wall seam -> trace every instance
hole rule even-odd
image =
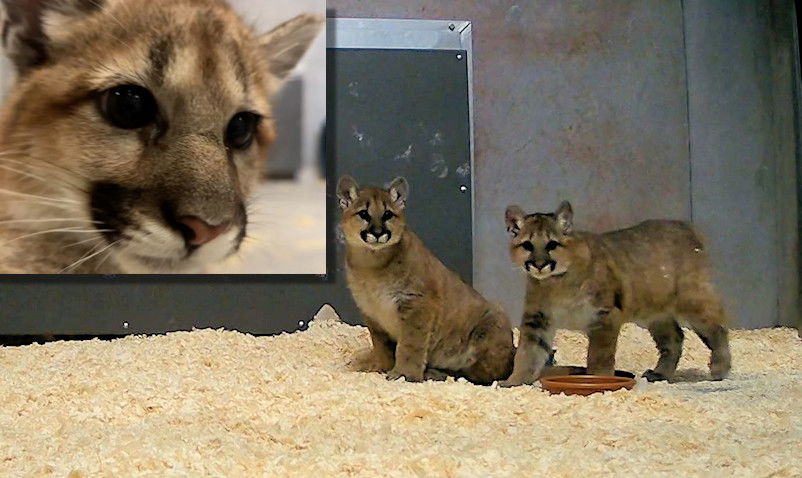
[[[690,118],[690,95],[688,67],[687,30],[685,18],[686,18],[685,9],[685,0],[680,0],[680,7],[682,30],[682,40],[685,80],[686,119],[687,143],[688,165],[689,206],[688,218],[692,224],[694,220],[693,189],[693,167],[692,144]]]
[[[791,2],[790,8],[792,15],[792,57],[791,62],[794,68],[792,84],[793,98],[793,115],[795,144],[794,149],[797,181],[796,188],[797,216],[797,241],[796,245],[797,263],[797,279],[796,318],[799,335],[802,337],[802,290],[802,57],[800,57],[800,27],[799,11],[796,2]]]

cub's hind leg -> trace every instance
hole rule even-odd
[[[655,368],[646,371],[643,375],[649,382],[668,380],[672,378],[676,370],[681,355],[684,338],[684,333],[676,321],[673,317],[668,317],[655,320],[648,324],[648,329],[656,344],[659,354],[658,362]]]
[[[720,380],[725,379],[731,369],[731,358],[728,335],[726,325],[728,321],[719,297],[713,292],[711,286],[699,288],[696,294],[678,304],[677,308],[679,314],[688,320],[691,327],[711,352],[709,366],[712,380]]]
[[[477,384],[488,385],[495,381],[506,379],[512,374],[515,351],[513,345],[512,328],[510,322],[505,313],[498,308],[494,308],[487,311],[483,317],[470,334],[468,347],[475,351],[475,362],[460,373],[468,380]]]
[[[386,372],[393,368],[395,361],[395,344],[386,333],[374,324],[371,320],[366,318],[364,321],[367,325],[370,332],[372,346],[361,350],[354,354],[348,365],[351,370],[362,372]]]
[[[695,264],[696,268],[683,275],[683,280],[679,283],[678,300],[676,306],[677,314],[688,321],[691,327],[710,350],[711,354],[709,365],[712,379],[719,380],[727,377],[731,367],[731,359],[727,327],[728,320],[720,298],[712,284],[706,261],[700,255],[701,264]]]
[[[700,338],[705,345],[711,350],[711,357],[709,365],[712,380],[721,380],[727,377],[731,368],[731,357],[729,348],[728,333],[726,328],[717,324],[693,324],[692,328]]]
[[[555,330],[547,315],[539,312],[525,313],[520,328],[520,334],[518,347],[515,353],[513,372],[507,380],[498,384],[503,387],[508,387],[534,383],[538,378],[551,352]]]

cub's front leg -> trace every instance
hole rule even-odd
[[[587,354],[587,373],[597,375],[606,375],[610,376],[614,374],[615,366],[615,359],[618,337],[621,325],[620,314],[616,309],[604,309],[599,311],[587,330],[589,342]]]
[[[367,324],[371,336],[372,346],[361,350],[354,354],[347,366],[352,370],[362,372],[386,372],[393,368],[395,360],[394,356],[395,352],[395,344],[385,332],[375,325],[372,320],[365,318],[364,322]]]
[[[387,380],[395,380],[401,377],[410,382],[419,382],[423,380],[428,361],[429,345],[431,336],[433,319],[431,311],[427,311],[418,304],[412,305],[399,304],[399,319],[401,323],[400,335],[395,352],[395,365],[387,374]]]
[[[513,371],[508,379],[499,383],[500,387],[508,387],[534,383],[538,378],[551,352],[554,333],[554,328],[549,318],[541,311],[529,312],[524,314],[520,328],[519,344],[514,359]]]

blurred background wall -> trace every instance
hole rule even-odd
[[[500,301],[516,320],[521,314],[525,280],[507,258],[503,213],[507,205],[517,203],[529,211],[552,211],[562,199],[572,200],[578,228],[600,231],[624,227],[648,218],[691,219],[706,237],[714,263],[717,281],[736,326],[757,327],[796,323],[799,317],[798,122],[798,71],[793,1],[787,0],[603,0],[593,1],[535,0],[329,0],[328,7],[336,17],[448,19],[473,21],[475,162],[474,284],[488,299]]]
[[[14,77],[12,67],[10,61],[4,56],[0,56],[0,100],[4,99],[10,87]]]
[[[319,170],[320,138],[326,115],[326,83],[325,30],[317,38],[277,98],[278,138],[268,164],[268,174],[276,178],[298,178],[317,177]],[[313,13],[325,15],[326,0],[229,0],[230,4],[252,25],[260,32],[266,32],[283,22],[301,13]],[[300,155],[297,150],[296,143],[300,144]],[[301,126],[300,130],[294,127],[297,123]]]

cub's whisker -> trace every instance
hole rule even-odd
[[[113,255],[114,251],[114,249],[108,249],[108,253],[105,256],[105,257],[100,260],[96,266],[95,265],[94,271],[97,271],[103,263],[104,263]],[[133,243],[129,242],[129,243],[122,247],[122,248],[120,252],[123,252],[130,248]],[[121,243],[122,241],[123,240],[119,240],[114,243]]]
[[[57,163],[50,161],[38,159],[34,162],[28,162],[6,156],[6,157],[0,156],[0,161],[19,164],[28,167],[32,167],[51,172],[50,167],[56,168],[60,170],[68,176],[73,177],[78,177],[84,179],[89,179],[85,175],[81,174],[76,171],[69,169]]]
[[[101,237],[92,237],[92,238],[72,243],[61,248],[62,250],[90,242],[95,241],[101,242],[105,242],[103,238]]]
[[[60,274],[68,271],[73,270],[82,264],[97,256],[107,250],[111,248],[119,243],[119,241],[115,241],[102,248],[96,252],[92,253],[91,252],[94,248],[90,252],[91,254],[76,261],[70,265],[58,272]]]
[[[42,201],[52,202],[60,204],[81,204],[77,201],[66,199],[60,199],[43,196],[41,196],[5,189],[0,188],[0,193],[5,194],[12,196],[28,198],[32,199],[36,199]]]
[[[0,168],[20,175],[29,178],[38,180],[44,183],[48,183],[46,179],[42,177],[29,172],[23,171],[6,165],[0,164]],[[0,159],[0,162],[2,162],[2,159]]]
[[[99,221],[92,220],[75,218],[45,218],[43,219],[22,219],[4,220],[0,221],[0,225],[9,224],[27,224],[29,223],[34,224],[38,223],[59,222],[78,222],[86,224],[103,224]]]
[[[76,228],[63,228],[47,230],[43,231],[39,231],[28,234],[22,235],[10,240],[0,244],[0,247],[3,247],[9,244],[20,240],[38,236],[40,235],[56,233],[91,233],[108,232],[112,232],[112,230],[104,230],[94,229],[88,230]]]

